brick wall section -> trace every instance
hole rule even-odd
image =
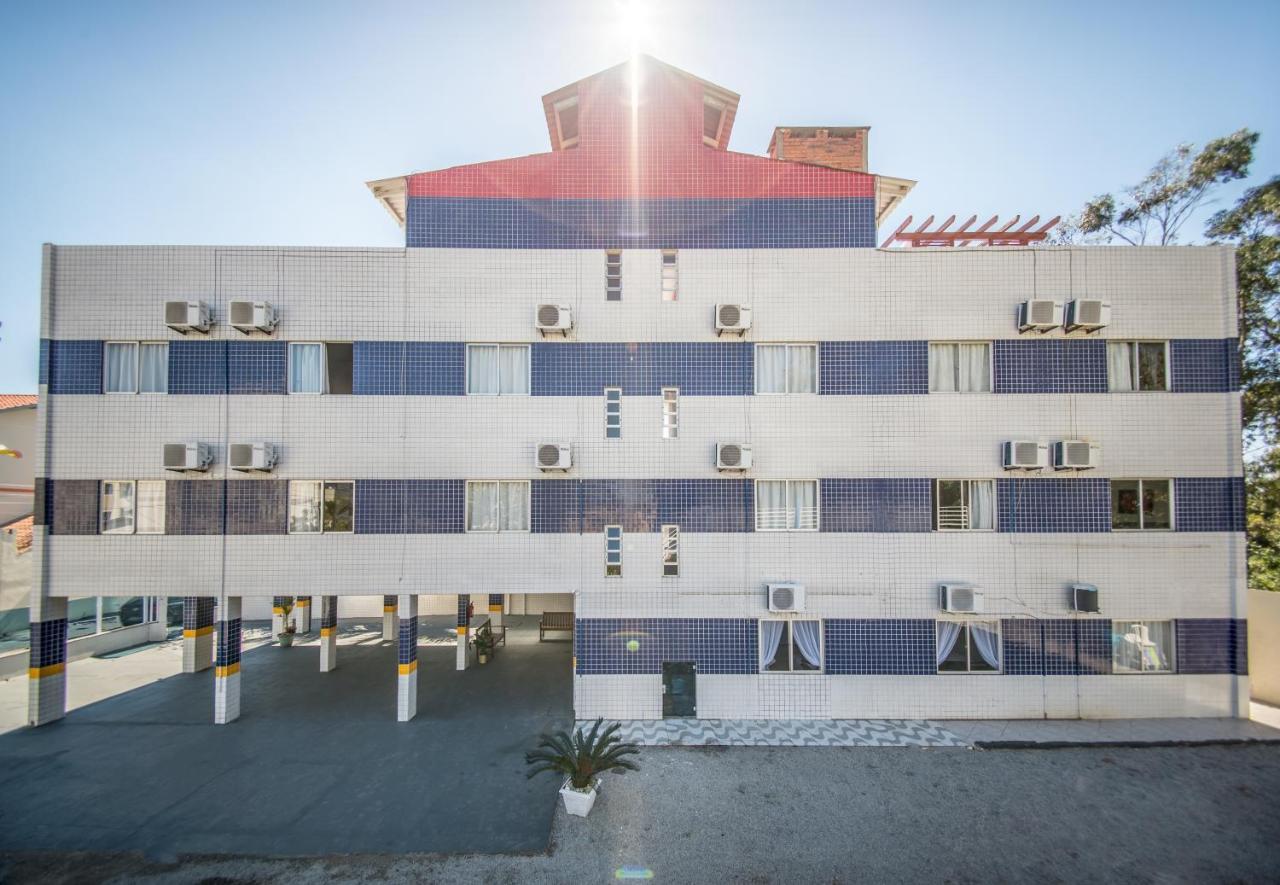
[[[819,165],[847,171],[867,172],[867,127],[776,128],[769,149],[769,158]]]

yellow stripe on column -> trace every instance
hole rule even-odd
[[[400,675],[408,675],[414,672],[418,667],[418,663],[416,660],[407,664],[399,664],[398,667]]]
[[[237,662],[232,664],[224,666],[219,666],[215,668],[215,676],[218,678],[225,678],[240,672],[240,663]]]
[[[29,679],[35,679],[57,675],[63,673],[65,669],[65,663],[58,663],[41,667],[33,667],[29,668]]]
[[[278,615],[283,615],[284,613],[282,607],[277,606],[272,609],[273,614]]]
[[[502,604],[489,604],[489,611],[492,613],[499,613],[503,611],[503,607]]]
[[[212,634],[214,629],[213,626],[208,626],[192,629],[183,629],[183,638],[194,638],[200,636]]]
[[[394,604],[390,605],[384,605],[383,609],[384,613],[395,613],[398,607]]]
[[[320,637],[328,637],[334,634],[336,628],[330,627],[320,627]]]
[[[465,626],[458,626],[456,629],[458,635],[465,635],[468,631],[469,627]]]
[[[311,601],[307,600],[299,599],[295,604],[296,607],[308,607],[311,605]]]

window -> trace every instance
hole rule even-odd
[[[995,526],[995,484],[993,480],[937,480],[935,491],[935,529],[944,531],[951,530],[993,530]]]
[[[100,529],[103,534],[126,533],[133,533],[135,518],[135,487],[133,481],[104,481],[101,488]]]
[[[755,390],[756,394],[817,393],[817,372],[818,350],[815,344],[756,344],[755,349]]]
[[[289,346],[289,393],[294,394],[351,394],[353,389],[353,344],[338,342],[325,343],[291,342]]]
[[[467,394],[472,395],[525,395],[529,394],[530,350],[529,345],[517,344],[467,344]]]
[[[578,115],[578,98],[574,96],[555,103],[554,106],[561,148],[568,148],[577,146],[579,138]]]
[[[679,427],[679,389],[672,387],[662,389],[662,439],[674,439],[678,437]]]
[[[951,392],[970,393],[991,391],[991,374],[990,345],[984,342],[978,343],[929,343],[929,392]]]
[[[1112,621],[1113,672],[1119,674],[1144,673],[1173,673],[1174,655],[1174,638],[1173,621]]]
[[[816,673],[822,671],[823,647],[821,622],[814,620],[763,620],[759,622],[760,649],[760,672],[805,672]]]
[[[725,113],[725,104],[719,100],[709,95],[704,95],[703,142],[713,147],[718,147],[721,134],[722,125]]]
[[[100,508],[100,529],[103,534],[163,534],[165,530],[165,494],[166,484],[164,480],[131,481],[116,480],[102,482]]]
[[[527,481],[469,481],[466,486],[467,532],[526,532],[530,530],[530,496],[531,484]]]
[[[622,297],[622,252],[617,250],[606,251],[606,301],[620,301]]]
[[[155,621],[157,612],[153,597],[96,597],[74,598],[68,600],[67,615],[68,626],[67,639],[73,639],[93,635],[124,627],[134,626]]]
[[[1107,344],[1109,390],[1116,392],[1147,391],[1163,391],[1168,389],[1167,349],[1165,342],[1111,341]]]
[[[938,621],[936,628],[936,658],[938,673],[998,673],[1001,668],[1001,641],[999,621],[970,621],[966,622]]]
[[[622,527],[617,525],[611,525],[604,528],[605,542],[605,577],[622,576]]]
[[[756,530],[761,531],[817,531],[819,524],[818,484],[816,480],[757,480],[755,486],[756,516]]]
[[[664,577],[679,577],[679,525],[663,525],[661,529],[662,545],[662,561],[663,569],[662,573]]]
[[[136,522],[136,533],[141,534],[165,534],[166,481],[137,481],[136,486],[137,513]]]
[[[621,388],[611,387],[604,389],[605,405],[605,434],[607,439],[621,439]]]
[[[105,393],[167,393],[168,359],[168,344],[163,342],[107,342],[105,346],[103,389]]]
[[[354,483],[349,481],[289,481],[289,494],[288,532],[293,533],[350,533],[354,531]]]
[[[678,281],[677,252],[673,250],[664,250],[661,255],[661,288],[663,301],[676,301],[678,296]]]
[[[1170,480],[1120,480],[1114,479],[1110,481],[1112,501],[1112,530],[1166,530],[1172,528]]]

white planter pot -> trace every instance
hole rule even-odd
[[[560,790],[560,794],[563,799],[566,812],[571,815],[586,817],[593,806],[598,793],[599,781],[594,782],[590,790],[584,792],[573,789],[567,779]]]

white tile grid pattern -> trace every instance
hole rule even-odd
[[[645,746],[781,746],[970,748],[970,744],[937,723],[924,720],[712,719],[670,719],[655,721],[623,720],[618,735],[622,740]],[[580,719],[576,724],[579,729],[591,729],[592,721]]]

